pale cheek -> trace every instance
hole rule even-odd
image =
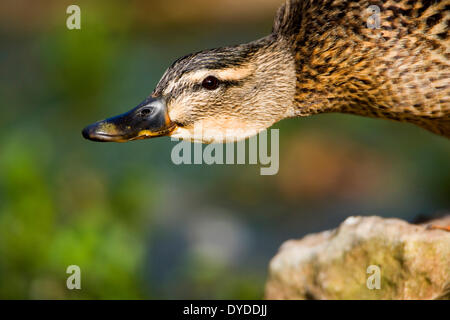
[[[171,137],[194,142],[207,143],[224,143],[238,141],[251,137],[259,133],[260,131],[265,129],[265,127],[258,128],[249,126],[248,124],[237,128],[235,126],[231,127],[217,126],[206,126],[203,124],[198,123],[196,126],[185,128],[178,127],[172,132]]]
[[[173,121],[178,122],[183,122],[185,116],[186,117],[187,115],[187,109],[184,107],[183,109],[183,105],[178,102],[175,102],[171,104],[168,109],[169,118]]]
[[[198,95],[185,97],[182,96],[171,102],[168,108],[168,112],[169,116],[172,121],[182,123],[195,121],[199,118],[210,117],[212,113],[212,109],[208,107],[207,101],[209,101],[208,97],[200,94],[196,94]]]

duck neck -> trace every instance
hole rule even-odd
[[[267,37],[248,44],[255,48],[255,53],[252,59],[257,68],[256,75],[260,83],[264,83],[265,92],[259,95],[265,98],[270,97],[272,102],[277,103],[277,119],[273,118],[274,122],[287,118],[307,116],[319,113],[340,111],[341,107],[345,104],[339,93],[335,90],[337,78],[327,73],[322,62],[318,60],[312,47],[299,48],[294,36],[272,34]],[[329,64],[328,69],[333,67],[332,62],[328,59]],[[267,100],[259,103],[268,104]],[[273,110],[266,105],[266,110]]]
[[[250,45],[255,48],[252,55],[251,63],[254,67],[254,79],[253,86],[257,93],[251,99],[253,105],[261,107],[259,109],[262,113],[258,118],[260,122],[264,122],[264,126],[269,126],[278,121],[288,117],[292,114],[295,107],[294,102],[296,91],[296,69],[294,53],[288,39],[279,37],[272,34],[262,39],[252,42]]]

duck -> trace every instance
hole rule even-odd
[[[450,138],[450,0],[435,1],[415,0],[360,0],[356,1],[338,0],[288,0],[278,9],[270,35],[248,43],[200,51],[178,59],[168,68],[151,94],[139,105],[127,112],[92,124],[83,129],[82,134],[86,139],[103,142],[123,142],[165,136],[202,143],[212,143],[245,139],[255,135],[283,119],[310,116],[323,113],[343,113],[410,123],[446,138]]]

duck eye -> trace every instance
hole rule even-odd
[[[140,110],[140,115],[142,116],[146,116],[150,115],[153,111],[153,109],[148,108],[144,108]]]
[[[209,90],[213,90],[217,89],[219,85],[219,81],[216,77],[212,76],[208,76],[203,80],[202,85],[205,89]]]

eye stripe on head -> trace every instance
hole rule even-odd
[[[250,58],[262,47],[266,46],[266,41],[257,41],[244,45],[239,45],[228,47],[206,50],[191,54],[176,60],[166,71],[152,94],[156,96],[169,94],[172,90],[175,84],[179,87],[180,81],[184,82],[183,78],[188,75],[191,76],[193,81],[200,82],[209,75],[213,75],[222,81],[230,80],[230,81],[242,79],[249,75],[253,72],[252,68],[249,64]],[[186,81],[192,82],[190,79]]]
[[[213,76],[217,78],[221,81],[236,81],[241,80],[247,77],[252,74],[253,70],[251,66],[247,65],[247,66],[232,67],[221,69],[212,70],[208,69],[204,69],[192,71],[183,75],[180,79],[194,83],[200,82],[204,80],[207,76]]]
[[[203,88],[202,84],[205,79],[209,77],[213,77],[218,78],[219,84],[232,85],[238,85],[246,78],[252,74],[253,68],[249,66],[237,66],[218,70],[202,69],[189,72],[184,74],[177,79],[170,82],[164,90],[163,94],[166,96],[176,96],[185,89],[191,87],[195,90]]]

